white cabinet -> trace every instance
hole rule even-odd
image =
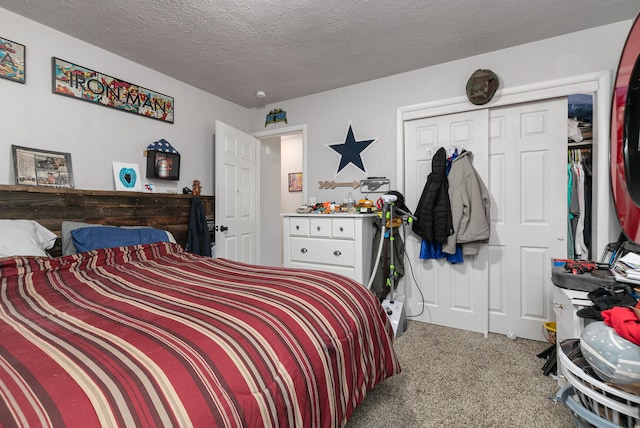
[[[570,338],[579,338],[582,331],[585,325],[585,319],[577,316],[577,311],[584,307],[592,306],[593,302],[588,297],[586,291],[579,291],[561,288],[556,286],[553,291],[553,307],[556,317],[556,338],[557,342]]]
[[[375,229],[373,222],[376,214],[285,214],[283,228],[284,266],[328,271],[345,275],[365,285],[369,282],[372,266],[372,254]]]
[[[593,302],[587,297],[588,292],[572,290],[554,286],[553,295],[553,307],[556,317],[556,342],[559,347],[561,341],[571,338],[579,338],[581,333],[585,326],[585,321],[588,325],[589,320],[577,316],[577,311],[582,308],[592,306]],[[567,382],[561,374],[560,360],[559,357],[557,361],[558,385],[565,386]],[[562,351],[558,348],[557,353]]]

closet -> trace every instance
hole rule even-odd
[[[424,297],[424,310],[418,319],[437,324],[483,332],[507,333],[513,331],[520,337],[542,339],[542,323],[555,318],[551,309],[551,288],[546,276],[552,257],[565,257],[567,246],[567,170],[566,153],[568,105],[566,96],[550,99],[405,121],[405,182],[415,184],[406,188],[405,197],[409,206],[414,206],[431,168],[431,154],[440,146],[464,147],[473,153],[473,164],[491,193],[491,237],[488,244],[481,247],[479,255],[466,258],[463,263],[451,264],[441,260],[419,260],[413,253],[420,244],[412,234],[407,237],[407,254],[414,263],[413,270]],[[421,303],[409,298],[408,308],[415,307]]]
[[[568,153],[567,176],[568,185],[567,248],[567,258],[579,260],[593,260],[596,255],[592,245],[592,184],[593,166],[592,162],[593,130],[593,96],[589,94],[576,94],[568,96]]]
[[[459,97],[399,108],[398,182],[409,209],[415,207],[431,167],[430,154],[440,145],[462,146],[474,153],[474,165],[489,188],[492,200],[492,238],[480,255],[461,264],[449,265],[440,261],[421,261],[418,256],[420,242],[409,234],[405,242],[415,278],[403,278],[398,291],[406,297],[407,315],[416,320],[481,332],[506,333],[512,330],[519,337],[544,340],[542,323],[555,320],[552,306],[551,257],[566,258],[568,245],[567,142],[568,95],[591,94],[593,99],[593,179],[591,248],[602,248],[619,234],[613,223],[607,137],[597,131],[609,128],[611,94],[610,72],[602,71],[509,88],[487,106],[475,107]]]

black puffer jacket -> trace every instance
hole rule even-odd
[[[429,175],[415,212],[415,216],[417,220],[413,222],[412,230],[418,235],[427,241],[445,243],[449,235],[453,233],[452,217],[448,189],[448,182],[446,174],[446,150],[441,147],[435,154],[432,160],[432,170]]]

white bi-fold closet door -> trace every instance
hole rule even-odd
[[[543,340],[542,323],[552,319],[550,270],[552,257],[563,257],[566,253],[566,218],[567,190],[566,181],[567,102],[565,97],[555,99],[405,121],[405,199],[410,208],[416,207],[431,168],[431,158],[439,147],[464,149],[473,152],[473,164],[490,191],[492,230],[490,242],[481,248],[479,256],[466,256],[464,263],[450,264],[445,259],[423,260],[419,258],[421,239],[413,233],[407,234],[407,250],[421,294],[405,280],[405,290],[409,315],[418,315],[417,320],[473,331],[503,333],[513,331],[520,337]]]

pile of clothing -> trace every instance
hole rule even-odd
[[[581,366],[585,372],[621,389],[636,394],[640,394],[640,303],[634,290],[625,286],[617,289],[613,287],[607,287],[596,289],[588,294],[589,298],[594,302],[594,306],[582,309],[577,312],[586,318],[601,319],[587,324],[580,336],[579,343],[574,338],[560,343],[567,355],[574,354],[574,357],[583,358],[584,362]],[[569,346],[575,349],[569,351]]]
[[[577,311],[577,316],[588,319],[594,319],[600,321],[604,321],[603,311],[611,310],[615,308],[626,309],[631,306],[635,306],[638,300],[638,294],[628,285],[623,285],[618,283],[598,288],[589,292],[587,296],[595,305],[583,308]]]

